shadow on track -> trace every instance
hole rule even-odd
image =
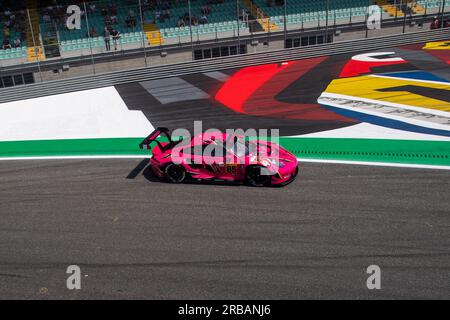
[[[149,165],[151,159],[144,159],[127,175],[126,179],[135,179],[141,172],[145,179],[146,179],[150,182],[155,183],[171,183],[161,179],[154,173],[152,169]],[[231,181],[209,180],[197,180],[188,176],[186,180],[182,184],[196,184],[207,185],[230,186],[242,186],[255,188],[244,182],[238,181]],[[269,187],[276,188],[285,187],[286,185],[282,186],[267,186]]]
[[[144,159],[127,175],[126,179],[135,179],[141,172],[145,179],[153,183],[169,183],[169,182],[162,180],[157,176],[155,174],[152,169],[149,165],[150,161],[149,159]],[[201,181],[189,178],[182,184],[194,184],[211,185],[234,186],[238,186],[242,185],[246,186],[246,184],[239,182],[226,181],[204,180]]]
[[[144,168],[149,164],[150,160],[151,159],[144,159],[127,175],[126,179],[135,179]]]

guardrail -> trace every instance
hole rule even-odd
[[[51,68],[60,68],[64,64],[73,65],[91,64],[93,57],[96,63],[112,61],[120,59],[144,57],[144,55],[158,54],[162,51],[173,52],[180,50],[192,50],[192,42],[181,42],[174,44],[166,44],[159,46],[142,48],[134,48],[112,52],[94,53],[93,56],[89,55],[81,55],[79,56],[45,60],[38,63],[33,61],[26,62],[25,64],[0,66],[0,73],[19,73],[23,70],[35,71],[39,65],[41,70],[51,70]],[[265,41],[283,40],[290,37],[302,37],[310,34],[323,33],[328,31],[329,34],[337,30],[348,32],[365,30],[366,26],[366,22],[354,22],[346,24],[333,24],[328,26],[312,27],[301,29],[293,29],[252,33],[248,35],[233,36],[210,39],[196,40],[192,41],[194,46],[216,46],[220,44],[228,45],[228,43],[249,43],[254,40]],[[397,18],[393,17],[383,19],[382,23],[384,29],[403,25],[405,22],[403,18]],[[408,25],[412,22],[422,22],[428,17],[422,16],[416,16],[408,17]],[[448,20],[449,14],[447,14],[443,20]],[[334,39],[336,42],[340,41],[339,37]]]
[[[283,49],[235,56],[179,63],[120,71],[77,77],[61,80],[57,80],[21,86],[0,89],[0,103],[21,100],[77,91],[128,83],[206,72],[270,63],[276,63],[286,61],[303,59],[326,55],[332,55],[350,53],[356,53],[364,51],[410,44],[434,41],[448,40],[450,36],[450,29],[441,29],[364,39],[352,40],[300,48]]]

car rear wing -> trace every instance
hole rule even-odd
[[[148,136],[139,144],[140,149],[151,149],[150,144],[154,141],[156,142],[161,150],[164,151],[164,146],[157,140],[156,139],[162,134],[166,136],[169,142],[169,145],[173,144],[172,143],[171,137],[169,133],[170,129],[163,127],[158,127]]]

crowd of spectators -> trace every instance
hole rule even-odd
[[[176,0],[170,2],[166,0],[163,1],[159,0],[142,0],[144,14],[149,11],[153,16],[150,22],[153,23],[157,23],[158,22],[163,23],[171,18],[170,10],[173,4],[175,7],[182,6],[186,8],[185,12],[182,16],[178,17],[176,24],[177,27],[183,27],[191,25],[196,26],[203,24],[203,25],[208,23],[208,17],[212,12],[212,5],[217,4],[223,3],[225,0],[207,0],[204,5],[201,6],[200,9],[192,10],[190,14],[188,8],[187,0]],[[196,0],[191,3],[196,4]]]
[[[137,23],[136,15],[133,9],[128,9],[128,15],[124,21],[119,21],[117,13],[118,12],[116,4],[113,1],[109,4],[99,4],[92,2],[86,6],[80,6],[80,17],[85,20],[86,14],[85,7],[87,10],[87,14],[93,16],[102,15],[104,22],[104,27],[111,31],[115,28],[117,29],[120,23],[125,27],[129,28],[136,27]],[[53,6],[49,6],[43,10],[42,17],[43,22],[55,24],[57,28],[67,28],[67,20],[69,16],[66,11],[67,7],[60,5],[55,5]],[[90,33],[94,33],[92,29]]]
[[[104,24],[103,35],[105,43],[106,50],[109,51],[111,50],[111,38],[114,46],[114,50],[117,50],[117,43],[121,36],[117,26],[121,23],[118,17],[118,9],[114,3],[110,3],[109,5],[101,5],[97,8],[96,4],[92,3],[89,7],[89,9],[92,14],[96,14],[97,10],[100,10],[101,15],[104,19]],[[126,28],[131,28],[136,27],[137,23],[136,15],[133,9],[129,7],[127,17],[123,23]],[[91,31],[91,36],[94,37],[98,34],[94,27]]]
[[[116,27],[121,23],[125,26],[123,27],[132,28],[137,26],[137,21],[136,14],[132,8],[128,8],[128,14],[124,21],[119,21],[117,13],[117,9],[116,4],[112,3],[108,5],[99,6],[99,9],[93,2],[89,7],[90,13],[95,14],[99,10],[104,20],[105,27],[107,27],[110,31]]]
[[[41,14],[42,18],[42,22],[49,24],[56,27],[66,28],[67,24],[66,23],[68,18],[68,14],[66,12],[67,7],[59,4],[54,4],[56,5],[51,5],[43,9]],[[81,16],[84,17],[85,12],[82,8],[81,12]]]
[[[107,51],[111,50],[111,38],[114,45],[114,49],[117,50],[117,42],[120,38],[120,34],[119,29],[121,25],[126,28],[133,28],[137,26],[137,19],[136,14],[132,8],[129,7],[127,17],[121,22],[118,15],[118,9],[115,3],[113,2],[106,4],[92,2],[84,6],[80,6],[80,16],[82,20],[86,18],[87,13],[89,22],[89,17],[92,17],[91,22],[96,21],[101,17],[103,20],[103,30],[98,31],[93,22],[92,25],[86,33],[86,37],[97,37],[101,35],[104,37],[105,45]],[[66,7],[59,5],[49,6],[43,11],[42,18],[43,22],[48,23],[59,29],[67,29],[67,20],[69,16],[66,12]]]
[[[25,40],[26,38],[26,22],[25,11],[13,11],[7,8],[0,14],[0,20],[2,23],[2,49],[20,48]]]
[[[97,19],[103,19],[103,30],[97,30],[99,23],[92,23],[86,33],[86,37],[93,37],[104,36],[107,50],[111,49],[110,43],[112,39],[115,49],[117,41],[120,37],[119,29],[123,28],[136,28],[140,23],[139,12],[134,12],[140,9],[136,5],[137,1],[128,0],[119,2],[129,9],[125,19],[123,13],[119,16],[117,5],[112,1],[108,3],[91,2],[84,5],[80,5],[80,16],[83,22],[86,16]],[[204,1],[201,7],[197,6],[189,13],[187,0],[141,0],[143,17],[151,17],[150,21],[147,20],[143,23],[162,23],[172,18],[170,10],[174,7],[182,7],[186,8],[185,14],[174,20],[177,27],[205,25],[209,22],[209,18],[213,10],[212,5],[223,3],[225,0],[210,0]],[[7,49],[22,46],[26,38],[27,22],[28,24],[26,11],[11,11],[8,7],[0,15],[0,20],[3,26],[3,39],[2,48]],[[69,17],[67,13],[67,6],[54,1],[51,5],[45,7],[39,10],[39,14],[41,18],[40,23],[45,23],[50,29],[57,30],[67,30],[67,21]],[[196,4],[198,0],[192,0],[192,4]],[[267,0],[278,3],[280,0]]]
[[[208,3],[207,5],[202,6],[199,13],[200,17],[195,13],[196,12],[190,14],[187,10],[183,16],[179,17],[177,24],[177,27],[183,27],[191,25],[193,26],[197,26],[200,24],[204,25],[204,24],[208,23],[208,16],[212,11],[211,7]]]

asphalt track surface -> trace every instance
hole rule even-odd
[[[450,179],[450,171],[324,164],[303,164],[298,179],[286,188],[255,188],[233,185],[187,184],[175,185],[155,181],[140,165],[141,159],[4,161],[0,165],[0,298],[57,299],[61,298],[166,299],[263,299],[432,298],[450,298],[450,206],[448,194]],[[72,264],[80,265],[83,274],[81,290],[70,291],[66,289],[66,267]],[[366,285],[366,268],[373,263],[381,267],[381,290],[367,290]]]

